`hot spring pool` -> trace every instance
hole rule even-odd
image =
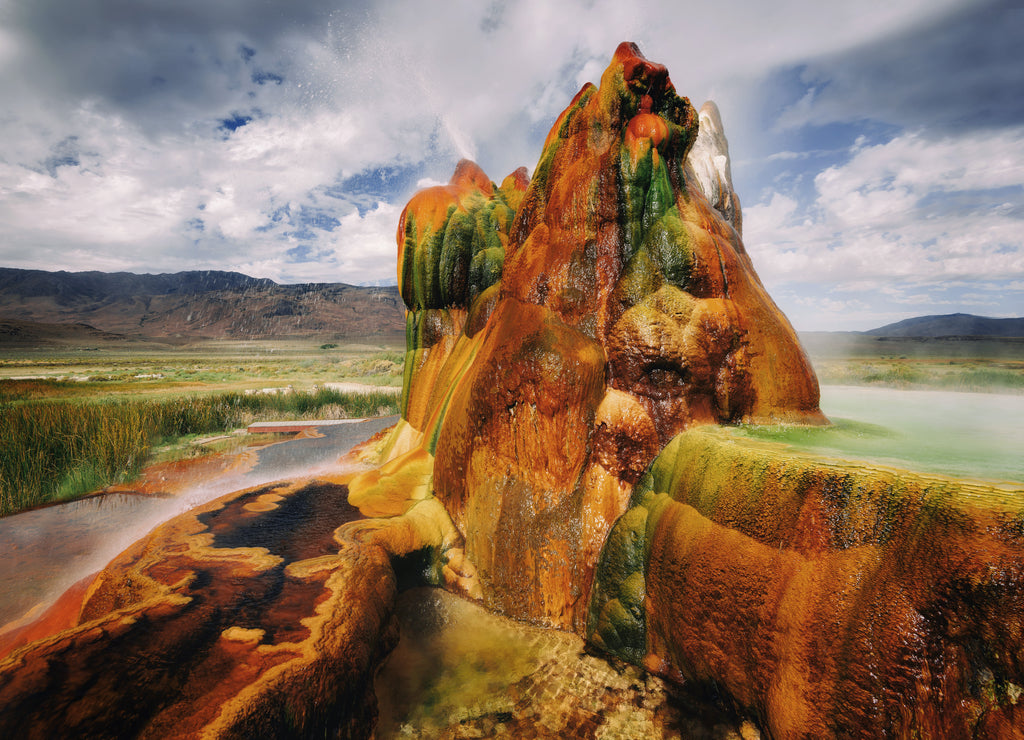
[[[1024,483],[1024,395],[993,394],[824,385],[821,389],[821,408],[833,423],[832,427],[812,428],[785,427],[746,427],[741,431],[744,435],[787,443],[798,449],[830,456],[866,460],[921,472],[1010,483],[1017,487]]]

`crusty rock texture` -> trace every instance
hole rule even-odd
[[[386,550],[363,532],[358,512],[348,504],[345,485],[322,480],[276,484],[231,494],[168,522],[121,554],[83,590],[74,592],[79,605],[71,625],[0,658],[0,736],[14,738],[90,737],[227,738],[328,736],[369,738],[376,714],[371,675],[397,639],[391,620],[396,582]]]
[[[589,640],[604,650],[668,676],[725,689],[741,707],[757,716],[774,737],[1020,738],[1024,732],[1024,703],[1019,702],[1024,684],[1024,504],[1019,490],[821,459],[739,439],[717,426],[681,432],[660,454],[633,492],[633,504],[612,530],[601,556],[588,627]]]
[[[598,87],[584,86],[552,128],[528,187],[521,176],[497,189],[470,163],[461,163],[450,185],[415,197],[407,207],[399,233],[400,271],[410,327],[404,420],[376,449],[387,467],[352,482],[353,500],[366,514],[438,500],[457,533],[437,554],[446,585],[480,597],[492,609],[535,623],[577,631],[601,649],[668,677],[706,684],[757,717],[772,737],[1020,737],[1024,622],[1024,506],[995,487],[888,472],[806,456],[794,461],[779,449],[736,442],[717,424],[770,422],[822,423],[816,379],[792,329],[764,291],[741,242],[742,216],[731,181],[727,144],[717,109],[709,103],[698,113],[674,91],[666,71],[627,43],[618,48]],[[447,262],[442,248],[456,216],[464,223],[490,223],[503,258],[474,289],[466,266],[486,251],[479,237]],[[407,284],[439,273],[457,277],[449,299],[441,288]],[[425,265],[409,271],[410,253]]]
[[[632,488],[662,446],[677,433],[695,424],[741,421],[821,421],[817,381],[790,325],[762,288],[738,235],[739,208],[729,180],[727,145],[713,105],[702,115],[718,128],[699,135],[698,112],[675,91],[665,68],[644,58],[634,44],[619,46],[599,86],[585,85],[552,127],[529,183],[521,169],[497,188],[474,163],[460,162],[450,184],[420,192],[407,205],[398,230],[400,288],[408,309],[408,347],[403,421],[383,451],[393,469],[428,466],[425,489],[440,501],[465,539],[464,552],[487,604],[505,613],[542,624],[583,631],[594,562],[611,525],[624,512]],[[685,164],[694,141],[701,143],[694,163]]]

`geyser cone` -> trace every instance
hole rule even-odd
[[[399,229],[399,273],[410,324],[405,423],[395,455],[420,446],[435,459],[431,488],[466,538],[466,554],[478,569],[486,602],[514,616],[580,631],[596,556],[613,521],[624,511],[632,486],[663,443],[690,424],[765,419],[820,421],[817,382],[791,327],[765,293],[726,213],[711,206],[685,159],[698,135],[698,115],[687,99],[677,95],[665,67],[645,59],[633,43],[618,47],[599,87],[587,84],[552,126],[528,189],[521,173],[497,188],[471,163],[460,163],[450,185],[422,192],[410,201]]]

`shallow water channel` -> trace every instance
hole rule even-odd
[[[287,440],[257,449],[255,464],[241,471],[229,471],[194,486],[180,495],[165,498],[119,493],[104,494],[66,503],[49,506],[0,519],[0,627],[32,610],[39,611],[78,580],[101,569],[116,555],[164,521],[224,494],[298,475],[313,476],[318,468],[336,468],[336,460],[355,445],[398,420],[392,416],[321,427],[319,437],[307,437]]]

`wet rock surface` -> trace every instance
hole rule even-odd
[[[724,135],[720,130],[700,139],[697,111],[676,92],[664,66],[647,60],[633,43],[620,44],[598,86],[585,85],[553,125],[529,182],[519,171],[497,186],[472,162],[460,162],[449,185],[425,190],[408,203],[398,229],[399,281],[409,314],[403,422],[380,452],[394,476],[404,466],[430,469],[421,486],[441,503],[461,536],[485,603],[500,612],[536,623],[583,632],[596,557],[611,525],[624,512],[630,489],[661,447],[678,432],[694,424],[769,419],[822,423],[816,379],[793,331],[760,284],[738,235],[738,201],[733,202]],[[696,140],[703,142],[695,162],[703,175],[699,179],[685,158]],[[486,258],[490,266],[482,283],[473,265]],[[720,125],[712,107],[704,118]]]
[[[687,683],[715,683],[776,737],[987,737],[1018,736],[1024,729],[1018,705],[1024,650],[1024,503],[1020,490],[801,455],[736,437],[720,427],[685,431],[664,449],[634,492],[633,507],[617,522],[602,553],[589,624],[590,641],[611,652]]]
[[[465,582],[439,577],[433,581],[479,597],[488,608],[529,622],[574,631],[605,651],[673,680],[717,687],[777,737],[997,737],[1022,735],[1024,560],[1021,500],[986,485],[867,471],[861,466],[811,458],[795,464],[780,453],[716,436],[720,424],[823,424],[816,379],[791,327],[762,287],[741,241],[741,210],[731,183],[727,141],[715,106],[697,111],[675,91],[666,70],[626,42],[618,47],[598,87],[586,85],[557,119],[506,233],[500,279],[463,304],[428,309],[415,290],[408,299],[411,348],[429,348],[406,365],[407,408],[395,433],[376,448],[389,474],[355,482],[364,514],[395,493],[387,477],[415,477],[416,501],[439,501],[438,521],[455,533],[435,552],[439,569],[453,555]],[[430,232],[405,229],[398,245],[444,267]],[[405,218],[427,223],[439,210],[414,197]],[[489,191],[475,166],[463,162],[452,181],[469,172],[482,204]]]
[[[0,659],[0,734],[6,737],[246,737],[299,736],[318,731],[344,737],[368,737],[375,719],[372,672],[394,643],[393,607],[395,579],[388,554],[378,546],[352,540],[342,530],[363,518],[348,502],[347,482],[353,465],[338,462],[337,440],[333,448],[334,472],[315,479],[284,480],[231,493],[172,519],[130,546],[97,575],[68,592],[51,611],[55,618],[34,625],[33,641]],[[314,462],[322,455],[322,436],[293,441],[291,464],[300,460],[304,441]]]
[[[63,504],[49,506],[0,519],[0,656],[5,652],[8,624],[23,617],[26,622],[40,615],[59,593],[87,575],[92,576],[135,540],[144,536],[157,524],[218,496],[274,481],[293,474],[335,465],[341,452],[394,424],[398,417],[387,417],[324,427],[256,449],[154,465],[145,469],[130,486],[118,486],[106,493]]]

